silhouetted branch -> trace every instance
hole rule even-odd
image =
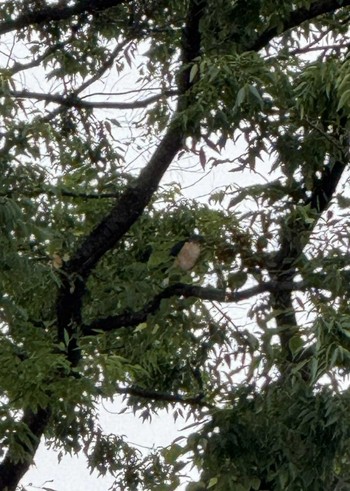
[[[129,387],[125,388],[119,387],[115,387],[115,393],[133,396],[151,400],[175,403],[180,403],[186,405],[206,407],[214,407],[214,406],[204,401],[204,394],[199,394],[193,397],[186,397],[179,394],[172,394],[164,392],[155,391],[138,387]]]
[[[26,440],[30,440],[30,445],[26,449],[26,444],[18,438],[18,442],[28,454],[28,458],[24,460],[18,460],[18,456],[13,455],[11,447],[9,449],[0,465],[0,491],[15,491],[19,482],[33,462],[33,455],[35,454],[40,442],[40,439],[48,423],[50,416],[50,409],[39,408],[34,414],[30,409],[25,410],[24,414],[21,420],[21,424],[26,426],[30,433],[29,434]]]
[[[83,100],[73,94],[66,96],[58,94],[40,93],[25,90],[19,91],[12,91],[14,90],[8,92],[13,97],[21,99],[34,99],[40,101],[44,101],[47,103],[54,103],[66,107],[89,108],[120,109],[129,109],[144,108],[151,104],[152,104],[164,97],[174,96],[179,93],[176,91],[168,91],[162,94],[156,94],[145,99],[128,102],[112,102],[108,101],[94,102]]]
[[[62,188],[53,189],[52,187],[48,188],[42,187],[42,188],[30,190],[31,189],[22,189],[17,187],[15,188],[11,188],[6,191],[0,193],[0,197],[7,197],[11,198],[15,194],[22,196],[33,198],[41,195],[63,197],[67,197],[88,200],[111,199],[116,199],[120,197],[121,192],[110,192],[92,193],[75,191],[71,191],[67,189],[60,189]]]
[[[162,300],[177,297],[191,298],[212,301],[231,303],[235,303],[252,298],[252,297],[265,292],[272,292],[277,289],[282,291],[289,292],[300,290],[304,290],[307,286],[304,282],[285,282],[269,281],[271,282],[262,283],[247,289],[239,291],[228,292],[224,290],[211,287],[204,287],[180,283],[175,284],[168,287],[158,294],[141,309],[135,312],[128,311],[119,315],[111,316],[93,321],[91,324],[83,326],[82,331],[83,335],[92,335],[102,331],[106,332],[126,327],[134,327],[147,320],[148,316],[157,312],[161,304]]]
[[[307,21],[311,21],[321,15],[333,12],[338,9],[343,8],[350,5],[350,0],[314,0],[309,6],[298,8],[291,12],[281,28],[281,25],[275,26],[265,31],[261,34],[249,45],[249,49],[256,51],[258,51],[263,48],[274,38],[293,28],[298,26]]]
[[[63,49],[71,40],[71,39],[63,42],[59,42],[48,48],[42,55],[35,58],[30,62],[26,63],[15,62],[12,67],[8,68],[12,76],[13,74],[39,66],[46,58],[54,53],[59,50]]]
[[[60,1],[52,5],[46,5],[41,8],[34,8],[30,6],[23,10],[16,18],[0,22],[0,35],[10,32],[14,30],[18,30],[30,26],[39,25],[53,21],[59,21],[69,19],[70,17],[84,13],[91,13],[103,11],[121,4],[126,0],[81,0],[76,2],[72,5],[68,5],[68,2],[62,2]]]

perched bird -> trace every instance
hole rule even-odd
[[[192,269],[195,265],[199,258],[201,251],[201,247],[204,241],[203,237],[199,235],[191,235],[187,240],[183,240],[179,242],[171,249],[170,254],[175,257],[174,265],[184,271],[188,271]]]
[[[186,239],[178,242],[167,252],[165,250],[165,255],[161,254],[154,254],[154,249],[153,245],[149,244],[140,252],[136,256],[138,261],[154,266],[161,266],[161,270],[164,272],[168,271],[171,266],[166,258],[170,256],[176,258],[171,265],[184,271],[189,271],[194,267],[199,258],[201,251],[201,246],[204,242],[204,238],[202,236],[193,234]]]

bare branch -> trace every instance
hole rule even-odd
[[[75,92],[74,90],[74,95],[76,95],[84,90],[95,82],[100,79],[103,74],[112,66],[114,61],[123,48],[130,42],[128,38],[121,42],[117,44],[117,45],[114,49],[110,55],[101,66],[94,74],[90,79],[86,80]]]
[[[335,44],[320,46],[316,46],[312,47],[309,45],[302,48],[300,48],[296,49],[291,52],[291,55],[302,54],[308,53],[314,51],[322,51],[324,52],[329,51],[333,51],[338,52],[343,49],[349,50],[350,46],[350,42],[345,43]]]
[[[11,75],[15,74],[21,71],[27,70],[38,66],[49,56],[57,51],[62,49],[68,44],[72,41],[73,37],[70,37],[69,39],[63,42],[59,42],[53,45],[46,49],[42,55],[35,58],[30,62],[26,63],[22,63],[15,61],[12,67],[8,68]]]

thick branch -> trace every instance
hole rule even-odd
[[[28,8],[14,19],[4,21],[0,23],[0,35],[16,30],[35,25],[46,24],[51,21],[59,21],[69,19],[70,17],[84,13],[91,13],[105,10],[121,4],[124,0],[80,0],[72,5],[67,5],[68,2],[59,2],[53,5],[49,5],[32,10]]]
[[[304,247],[306,238],[310,235],[317,224],[318,219],[316,218],[307,222],[299,220],[295,223],[288,223],[282,233],[281,245],[279,250],[274,259],[271,271],[283,273],[284,280],[292,280],[291,274],[294,270],[290,267],[300,255]],[[327,209],[336,190],[336,188],[347,164],[344,156],[344,161],[338,161],[325,165],[320,179],[316,181],[311,196],[305,201],[304,206],[309,206],[312,211],[316,212],[318,217]]]
[[[278,282],[293,281],[296,274],[296,262],[303,250],[321,215],[329,206],[340,179],[346,167],[348,159],[348,148],[344,147],[343,138],[346,131],[346,122],[344,118],[335,136],[324,135],[330,139],[335,139],[334,146],[334,153],[338,155],[338,160],[330,162],[323,167],[320,179],[315,179],[314,186],[310,197],[305,199],[303,206],[308,207],[314,213],[313,220],[305,220],[298,216],[283,221],[281,228],[281,245],[269,268],[271,277]],[[299,330],[293,304],[292,293],[277,288],[271,296],[273,308],[276,312],[276,321],[279,331],[283,358],[282,363],[284,371],[288,364],[293,363],[294,355],[290,345],[290,340],[295,336],[299,336]],[[303,377],[309,377],[306,370]]]
[[[7,453],[0,465],[0,491],[15,491],[19,482],[32,464],[33,464],[32,457],[35,454],[40,442],[40,439],[45,428],[48,423],[50,416],[50,410],[39,408],[36,414],[29,410],[25,411],[22,421],[28,428],[30,432],[31,446],[30,448],[25,449],[28,454],[28,459],[23,461],[17,461],[16,455],[12,455],[11,448]],[[20,445],[24,445],[23,442],[19,441]]]
[[[270,282],[262,283],[250,288],[241,291],[233,292],[228,292],[224,290],[210,287],[204,287],[187,284],[178,283],[170,286],[157,295],[141,309],[135,312],[127,312],[118,315],[96,320],[89,325],[85,325],[82,329],[83,335],[94,335],[101,331],[106,332],[126,327],[134,327],[147,320],[148,316],[157,312],[163,299],[174,297],[192,298],[211,301],[235,303],[252,298],[252,297],[265,292],[272,292],[278,289],[282,291],[287,292],[306,289],[305,283],[289,282],[282,282],[270,281]]]
[[[158,401],[176,403],[180,403],[185,405],[211,407],[211,405],[203,400],[203,393],[193,397],[185,397],[179,394],[170,394],[165,392],[161,392],[145,389],[138,387],[130,387],[126,388],[116,387],[115,390],[116,393],[121,394],[133,396],[151,400]]]
[[[304,22],[311,21],[321,15],[334,12],[336,10],[350,5],[350,0],[316,0],[308,7],[302,7],[295,10],[290,13],[289,18],[284,21],[282,31],[280,25],[271,28],[265,31],[255,40],[252,43],[249,47],[250,50],[258,51],[263,48],[274,38],[293,28],[299,26]]]
[[[310,204],[311,208],[316,211],[320,214],[327,209],[334,194],[340,179],[346,167],[346,163],[342,161],[337,161],[333,164],[326,165],[322,173],[322,175],[319,181],[317,181],[315,189],[314,189],[310,198],[306,204]]]
[[[68,357],[75,366],[78,362],[79,354],[77,347],[78,330],[81,323],[81,314],[82,300],[85,290],[84,284],[91,271],[106,252],[113,248],[142,214],[157,189],[161,179],[178,152],[181,148],[185,135],[183,129],[173,120],[149,162],[132,185],[128,186],[108,215],[101,222],[85,239],[70,261],[65,264],[62,270],[62,285],[57,302],[58,340],[62,342],[68,337],[70,341],[68,347]],[[184,108],[184,97],[191,85],[189,78],[190,68],[188,61],[194,56],[198,56],[200,49],[199,25],[201,16],[203,15],[204,1],[197,2],[193,1],[190,5],[188,14],[187,25],[182,43],[183,47],[182,56],[183,68],[178,83],[180,95],[178,103],[178,110]],[[186,99],[186,104],[190,103]]]
[[[161,179],[182,146],[185,135],[184,130],[173,120],[170,124],[169,128],[150,160],[134,183],[127,188],[111,211],[91,233],[82,244],[66,267],[67,274],[76,273],[86,278],[102,256],[118,242],[142,214],[158,187]],[[191,85],[189,80],[190,70],[189,61],[200,54],[200,44],[199,25],[205,3],[204,1],[193,1],[189,10],[188,18],[183,41],[183,51],[182,55],[183,69],[180,69],[181,77],[178,82],[180,95],[178,104],[178,108],[184,109],[184,97]]]

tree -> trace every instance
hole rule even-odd
[[[185,0],[167,1],[83,0],[54,2],[7,0],[1,3],[0,33],[2,37],[1,99],[0,276],[1,351],[0,490],[14,490],[29,468],[42,438],[65,452],[84,452],[89,468],[115,475],[115,489],[176,490],[187,460],[199,468],[200,480],[188,484],[188,490],[350,490],[349,455],[350,421],[346,380],[350,369],[348,165],[350,107],[349,0],[273,1]],[[96,422],[96,402],[120,394],[125,404],[146,419],[160,408],[172,408],[175,417],[191,417],[199,423],[192,436],[143,457],[119,435],[104,435]],[[179,185],[164,177],[173,162],[185,170],[187,157],[207,171],[231,170],[232,181],[224,189],[212,190],[208,200],[189,199]],[[199,259],[191,270],[182,270],[169,252],[177,241],[188,241],[194,234],[202,236]],[[248,301],[243,319],[236,304]],[[245,186],[246,174],[253,175],[253,184]]]

